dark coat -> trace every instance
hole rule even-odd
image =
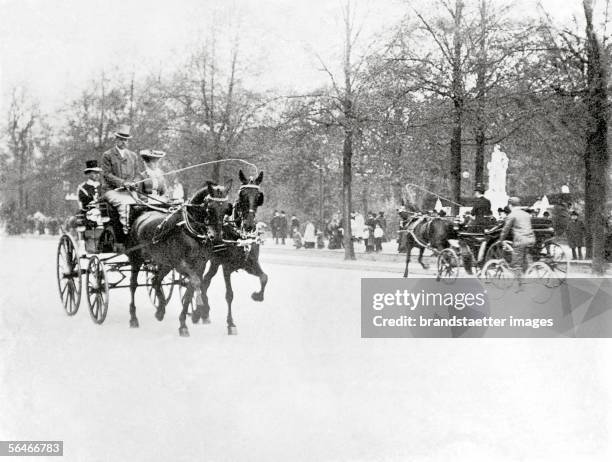
[[[475,199],[471,214],[477,219],[483,217],[492,215],[491,208],[491,204],[489,200],[483,196],[482,196]]]
[[[103,192],[121,187],[124,182],[128,181],[135,182],[139,180],[139,176],[138,172],[144,168],[141,161],[135,153],[126,149],[125,152],[125,158],[122,158],[116,146],[111,149],[103,153],[101,165],[103,181],[102,184],[102,193]]]
[[[568,245],[571,247],[580,247],[584,246],[585,224],[580,220],[575,220],[577,221],[570,220],[568,224],[566,229],[566,233],[568,241]]]
[[[281,215],[278,217],[279,225],[279,233],[281,238],[283,238],[287,236],[288,226],[287,218],[285,215]]]
[[[99,199],[100,193],[100,186],[98,185],[97,187],[91,184],[86,181],[78,186],[78,199],[81,205],[81,208],[84,209],[93,201]]]

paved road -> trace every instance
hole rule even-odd
[[[235,314],[239,335],[231,338],[225,334],[222,281],[212,282],[213,324],[191,326],[191,338],[178,337],[178,306],[174,302],[163,322],[157,322],[144,292],[139,295],[140,330],[128,329],[128,293],[111,293],[111,306],[104,326],[93,325],[84,306],[73,318],[66,317],[58,301],[54,278],[55,240],[29,238],[0,238],[0,307],[0,439],[64,439],[66,461],[191,461],[195,460],[304,461],[348,460],[433,461],[610,461],[611,376],[609,364],[612,342],[607,340],[495,339],[471,340],[397,339],[360,339],[359,278],[391,275],[387,272],[359,271],[275,262],[263,256],[270,281],[265,302],[257,304],[248,297],[258,282],[242,272],[234,276],[236,291]]]

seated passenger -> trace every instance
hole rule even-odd
[[[159,160],[165,157],[166,153],[162,151],[148,150],[142,150],[139,152],[144,164],[144,171],[141,173],[142,179],[140,183],[141,192],[147,195],[151,204],[159,204],[159,201],[166,201],[168,189],[166,180],[163,172],[159,166]]]
[[[130,137],[130,128],[126,125],[121,125],[115,134],[116,142],[115,147],[103,153],[102,158],[102,169],[103,183],[102,187],[104,200],[106,200],[117,209],[124,233],[127,234],[129,225],[128,221],[129,205],[137,203],[129,191],[136,188],[137,173],[140,169],[140,161],[135,153],[127,149],[127,144]]]
[[[101,171],[96,160],[87,160],[84,172],[88,177],[88,180],[82,183],[78,187],[78,198],[81,209],[86,209],[90,203],[98,200],[100,196],[100,173]]]

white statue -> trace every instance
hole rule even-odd
[[[504,152],[500,150],[500,146],[496,144],[491,155],[491,160],[487,165],[489,176],[489,191],[493,193],[506,193],[506,173],[508,166],[508,157]]]
[[[506,192],[506,174],[509,162],[507,155],[502,151],[500,150],[500,146],[496,144],[491,155],[491,159],[487,165],[489,176],[488,189],[485,193],[485,197],[490,200],[493,213],[497,215],[497,210],[506,206],[509,198]]]

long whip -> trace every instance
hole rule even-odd
[[[204,162],[186,167],[166,172],[160,176],[164,176],[177,173],[199,167],[212,164],[224,162],[236,161],[241,162],[250,166],[254,168],[256,176],[259,170],[258,167],[254,164],[239,158],[230,158],[228,159],[222,159]],[[148,178],[146,178],[133,183],[138,184],[144,182],[148,180]]]
[[[409,186],[411,186],[416,188],[433,195],[437,197],[445,200],[455,205],[457,205],[461,207],[464,207],[464,205],[453,201],[450,199],[444,196],[440,195],[421,186],[413,183],[407,182],[405,186],[406,191],[409,192],[408,187]]]

